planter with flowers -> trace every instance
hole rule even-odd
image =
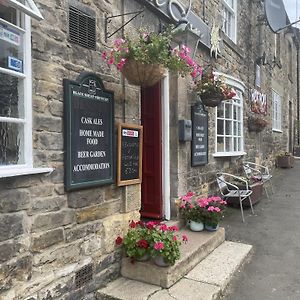
[[[180,202],[179,211],[181,216],[190,227],[191,231],[202,231],[204,228],[204,208],[199,205],[199,204],[194,197],[195,193],[192,192],[188,192],[187,194],[181,197],[180,198]]]
[[[217,106],[224,100],[232,99],[236,94],[235,91],[226,84],[225,84],[224,80],[221,75],[215,75],[212,71],[208,71],[203,73],[201,79],[195,82],[195,91],[200,97],[203,104],[210,107],[214,107]]]
[[[151,234],[146,226],[144,226],[144,223],[131,221],[129,225],[129,229],[127,233],[123,238],[119,236],[116,240],[116,244],[119,246],[121,245],[124,250],[124,254],[128,257],[133,261],[136,260],[141,261],[145,260],[150,259],[150,246],[152,242]]]
[[[205,206],[205,213],[204,217],[205,221],[205,229],[209,231],[214,231],[218,229],[219,228],[219,224],[222,218],[223,218],[225,207],[226,209],[227,202],[223,200],[219,197],[213,197],[215,196],[204,199],[199,199],[199,202],[202,202],[202,206]]]
[[[166,68],[173,71],[177,71],[182,77],[189,73],[194,79],[198,76],[202,74],[202,69],[189,55],[190,49],[183,44],[180,49],[175,48],[171,49],[172,32],[171,27],[161,33],[140,31],[138,38],[134,39],[127,37],[125,39],[119,38],[115,40],[113,49],[108,52],[104,51],[102,54],[102,58],[110,65],[115,65],[117,68],[131,84],[146,87],[152,86],[163,78]]]
[[[168,226],[159,222],[153,222],[151,221],[146,223],[139,221],[131,221],[129,225],[129,229],[127,233],[123,238],[119,236],[116,240],[116,244],[123,247],[125,255],[130,258],[132,262],[137,261],[141,261],[145,256],[150,258],[152,257],[155,263],[160,266],[166,266],[173,265],[180,257],[180,251],[179,247],[182,241],[187,243],[187,238],[184,234],[181,238],[178,234],[178,228],[175,226]]]
[[[282,168],[293,168],[294,166],[294,157],[291,153],[285,152],[281,152],[277,154],[276,159],[276,166]]]
[[[249,131],[260,132],[268,125],[268,122],[262,118],[250,116],[248,118],[248,127]]]
[[[228,203],[217,196],[213,196],[204,198],[196,197],[193,192],[189,192],[184,196],[180,197],[179,202],[179,211],[181,216],[186,220],[194,220],[198,222],[202,222],[207,230],[213,231],[218,229],[220,220],[223,218],[224,211],[227,204]]]

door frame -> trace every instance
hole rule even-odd
[[[161,113],[162,123],[162,130],[161,134],[162,146],[162,197],[163,204],[162,212],[164,220],[170,220],[171,216],[170,190],[170,131],[169,112],[170,108],[169,103],[170,102],[169,95],[169,71],[166,75],[161,82],[161,92],[162,90],[161,97],[162,97],[161,101],[162,109],[161,107],[162,115]]]

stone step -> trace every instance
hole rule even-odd
[[[244,244],[225,241],[194,268],[183,278],[169,288],[165,289],[159,286],[145,283],[129,279],[122,277],[110,283],[107,287],[96,292],[96,300],[146,300],[195,300],[214,300],[219,299],[224,292],[233,275],[241,266],[252,249],[252,246]]]
[[[182,244],[180,249],[181,255],[180,259],[172,266],[164,268],[156,266],[151,261],[145,262],[139,262],[132,265],[131,260],[125,257],[122,259],[121,274],[124,277],[143,282],[160,286],[164,288],[168,288],[180,279],[194,267],[225,240],[225,232],[224,228],[219,228],[219,230],[214,232],[209,232],[205,231],[201,232],[194,232],[184,229],[180,230],[180,234],[184,234],[188,237],[188,241],[186,244]]]

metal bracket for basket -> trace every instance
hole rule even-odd
[[[144,12],[144,8],[143,10],[132,12],[116,15],[108,16],[110,17],[105,17],[105,42],[107,42],[107,39],[111,37],[118,32],[134,19],[138,16],[143,12]],[[108,27],[111,21],[111,19],[118,17],[120,17],[128,15],[133,15],[133,14],[135,15],[120,27],[112,33],[109,33],[108,31]]]

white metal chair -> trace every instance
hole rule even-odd
[[[269,198],[269,194],[266,186],[265,183],[269,184],[271,189],[271,192],[274,193],[273,185],[271,179],[272,179],[272,175],[269,172],[269,168],[262,165],[251,162],[243,162],[243,167],[246,175],[249,179],[253,178],[262,181],[265,192],[268,198]]]
[[[252,191],[249,186],[247,180],[244,179],[240,177],[228,173],[224,173],[221,172],[217,173],[217,181],[219,188],[220,192],[225,200],[229,198],[235,198],[239,199],[239,201],[242,217],[243,222],[245,222],[243,208],[243,202],[244,200],[249,199],[250,206],[251,208],[252,214],[254,214],[254,212],[252,203],[250,195],[252,194]],[[236,185],[226,180],[228,178],[232,180],[237,180],[245,184],[245,189],[241,189]]]

